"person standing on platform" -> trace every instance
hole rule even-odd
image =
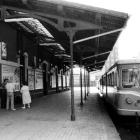
[[[27,107],[24,105],[28,104],[28,108],[30,108],[31,98],[29,90],[29,88],[26,83],[26,82],[22,84],[22,87],[20,92],[22,93],[22,101],[23,105],[22,109],[25,109]]]
[[[9,79],[7,85],[6,83],[7,96],[6,109],[9,110],[9,103],[11,100],[11,110],[14,110],[12,111],[16,110],[14,107],[14,97],[15,85],[14,87],[13,82],[12,84],[10,80]]]

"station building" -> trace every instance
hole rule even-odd
[[[0,32],[1,30],[0,37],[0,84],[2,84],[5,78],[11,80],[14,84],[17,92],[19,92],[23,81],[27,81],[29,86],[32,98],[34,98],[44,96],[51,93],[56,92],[56,87],[57,85],[57,92],[61,91],[63,88],[63,90],[69,87],[69,71],[68,67],[64,66],[62,62],[62,58],[60,58],[53,56],[46,50],[42,47],[39,47],[39,44],[34,41],[25,31],[25,33],[20,31],[12,26],[1,20],[0,25]],[[59,83],[60,84],[56,85],[56,79],[57,79],[57,83]]]

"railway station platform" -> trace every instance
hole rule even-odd
[[[102,100],[98,98],[98,90],[95,88],[91,88],[89,96],[87,96],[87,100],[83,102],[83,106],[80,106],[80,88],[74,88],[75,100],[75,114],[76,120],[71,122],[71,90],[46,96],[38,99],[34,99],[31,104],[31,109],[21,109],[21,104],[15,105],[16,111],[7,110],[3,109],[0,109],[0,140],[120,140],[118,133],[107,112],[103,105]],[[83,94],[84,96],[84,89]]]

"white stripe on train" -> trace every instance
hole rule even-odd
[[[124,91],[120,91],[116,93],[123,94],[127,94],[131,95],[129,94],[134,95],[140,97],[140,92],[138,93],[139,92],[129,91],[122,92]]]

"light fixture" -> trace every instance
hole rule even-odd
[[[71,57],[69,55],[65,54],[55,54],[55,56],[60,56]]]
[[[65,60],[62,62],[69,62],[70,64],[70,60]],[[77,61],[72,61],[75,63]]]
[[[59,43],[42,43],[38,45],[44,46],[57,45]]]
[[[64,48],[58,43],[42,43],[38,45],[44,46],[48,46],[53,45],[59,47],[60,50],[64,50]]]
[[[12,19],[4,19],[5,22],[15,22],[26,21],[33,20],[33,18],[14,18]]]

